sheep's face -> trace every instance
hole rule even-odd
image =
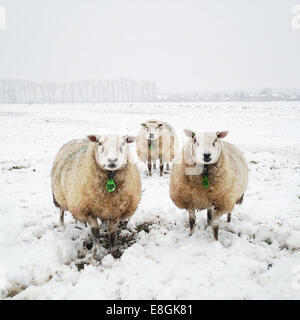
[[[98,144],[95,153],[96,151],[95,157],[98,165],[104,169],[111,171],[115,171],[121,168],[127,164],[127,156],[128,152],[127,145],[128,143],[132,143],[135,139],[135,137],[127,136],[111,135],[107,135],[99,137],[92,135],[88,136],[89,140]]]
[[[145,128],[145,133],[146,139],[151,140],[157,140],[159,137],[160,131],[159,133],[160,128],[165,124],[158,122],[146,122],[148,123],[144,123],[140,124]]]
[[[191,147],[190,151],[193,162],[200,164],[212,164],[217,162],[219,158],[221,151],[221,144],[219,139],[223,138],[227,135],[228,131],[219,131],[215,133],[209,132],[200,132],[196,133],[188,129],[184,129],[186,135],[191,138]]]

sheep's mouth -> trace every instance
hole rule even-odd
[[[213,163],[210,161],[212,160],[208,161],[203,161],[205,160],[197,161],[197,160],[193,163],[195,163],[195,165],[200,167],[207,166]]]
[[[109,163],[108,168],[113,169],[117,168],[117,165],[115,164],[110,164]]]
[[[150,141],[154,141],[158,139],[158,137],[148,137],[146,138]]]

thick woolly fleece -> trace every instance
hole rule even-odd
[[[116,190],[112,192],[106,191],[106,184],[108,177],[107,171],[98,166],[95,159],[95,154],[97,143],[91,142],[87,139],[82,140],[73,140],[64,145],[59,151],[54,162],[51,174],[53,196],[59,206],[71,212],[75,219],[82,221],[86,221],[88,215],[93,215],[103,220],[121,220],[130,217],[136,210],[141,198],[141,181],[140,174],[136,165],[131,160],[129,149],[127,149],[128,161],[122,168],[116,171],[114,178],[116,185]]]
[[[248,183],[248,169],[246,160],[240,151],[233,145],[227,142],[220,141],[222,150],[218,161],[214,164],[208,165],[208,177],[210,185],[206,190],[203,186],[203,176],[202,174],[203,166],[199,168],[200,172],[196,170],[195,163],[191,164],[188,155],[190,148],[191,140],[186,143],[183,149],[175,159],[172,167],[170,181],[170,196],[175,205],[180,208],[185,209],[193,208],[199,210],[215,208],[215,218],[223,214],[231,212],[236,204],[244,194]]]

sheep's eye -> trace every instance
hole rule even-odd
[[[199,144],[195,138],[193,138],[193,143],[197,146],[199,146]]]

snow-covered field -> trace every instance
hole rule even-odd
[[[257,103],[226,103],[174,104],[145,104],[55,105],[0,105],[0,299],[212,299],[300,299],[300,103],[281,102]],[[248,161],[250,172],[250,180],[243,205],[235,208],[231,223],[227,224],[224,217],[220,225],[219,242],[214,242],[210,228],[205,230],[206,216],[203,212],[197,214],[197,224],[193,236],[189,237],[187,214],[173,205],[168,193],[169,174],[160,179],[157,173],[152,177],[146,176],[146,167],[140,163],[143,189],[142,200],[138,209],[127,225],[123,224],[118,244],[124,249],[122,258],[115,260],[108,254],[100,262],[94,259],[91,252],[84,248],[83,243],[90,233],[84,225],[75,222],[69,213],[65,217],[66,229],[58,225],[59,215],[52,202],[50,182],[50,172],[54,156],[63,143],[74,138],[80,138],[92,133],[106,133],[136,134],[140,122],[151,118],[156,118],[170,122],[176,129],[182,143],[185,139],[182,129],[186,127],[201,130],[230,130],[226,140],[235,144],[242,150]],[[106,237],[106,232],[102,228],[101,233]]]

